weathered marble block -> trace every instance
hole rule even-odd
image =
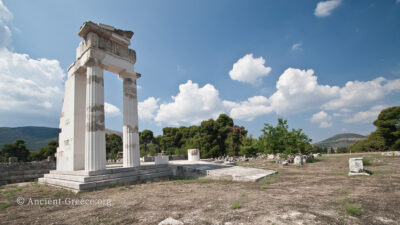
[[[356,173],[360,173],[364,171],[363,166],[363,158],[349,158],[349,168],[350,172]]]
[[[155,156],[155,165],[168,164],[169,162],[169,156],[159,155],[161,156]]]
[[[188,161],[200,161],[200,150],[198,149],[188,149]]]
[[[302,155],[296,155],[294,159],[294,165],[303,165],[305,161]]]

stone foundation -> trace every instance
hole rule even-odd
[[[164,178],[168,178],[172,176],[172,169],[166,165],[145,165],[138,167],[125,167],[117,166],[109,167],[105,170],[91,171],[79,170],[81,171],[62,171],[52,170],[49,174],[45,174],[43,178],[39,178],[39,183],[41,183],[59,187],[71,190],[75,192],[88,191],[105,188],[116,185],[125,185],[143,182],[150,180],[155,180]]]

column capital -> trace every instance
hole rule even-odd
[[[102,68],[102,70],[103,68],[104,70],[103,65],[101,60],[96,58],[91,57],[89,58],[88,58],[84,65],[87,67],[88,66],[98,66]]]

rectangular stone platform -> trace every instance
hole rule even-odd
[[[145,166],[126,168],[119,166],[108,166],[107,169],[98,171],[86,171],[82,170],[78,171],[62,171],[52,170],[49,174],[45,174],[43,178],[39,178],[39,183],[60,187],[71,190],[75,192],[88,191],[105,188],[115,185],[121,185],[137,183],[155,179],[172,177],[172,169],[166,165],[143,165]]]

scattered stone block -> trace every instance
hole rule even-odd
[[[313,154],[313,156],[314,158],[322,156],[321,155],[321,153],[317,153]]]
[[[359,158],[349,158],[349,169],[350,171],[348,175],[350,176],[359,175],[371,175],[365,171],[363,167],[363,158],[361,157]]]
[[[388,152],[382,152],[381,155],[384,156],[400,156],[400,151],[392,151]]]
[[[17,163],[18,162],[18,158],[16,157],[9,157],[9,163]]]
[[[176,220],[174,219],[170,217],[164,220],[157,224],[160,225],[184,225],[184,223],[178,220]]]
[[[304,161],[305,163],[303,156],[304,155],[296,155],[294,159],[294,165],[304,165]]]
[[[267,159],[274,159],[275,157],[275,155],[273,154],[268,154],[267,157]]]
[[[188,149],[188,161],[200,161],[200,150],[198,149]]]
[[[169,156],[163,155],[157,155],[159,156],[155,156],[155,165],[157,165],[168,164],[169,162]]]
[[[283,167],[284,166],[287,166],[289,164],[288,160],[286,160],[282,162]]]

